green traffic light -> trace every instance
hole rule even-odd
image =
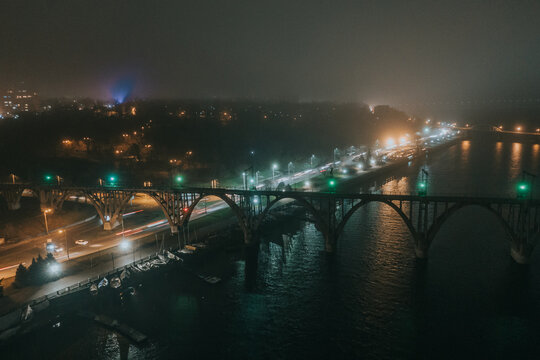
[[[110,176],[109,179],[110,182],[115,182],[116,181],[116,177],[114,176]]]
[[[45,178],[47,180],[51,180],[52,178],[52,176],[50,175],[46,175]]]
[[[419,184],[420,189],[421,188],[425,188],[426,186],[426,184],[422,182],[422,183]]]
[[[329,181],[329,185],[333,187],[334,186],[336,185],[335,179],[334,181],[333,179]]]
[[[520,184],[518,187],[519,190],[523,191],[527,190],[527,185],[525,184]]]
[[[176,179],[177,182],[182,182],[183,181],[183,177],[181,176],[177,176]]]

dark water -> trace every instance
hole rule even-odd
[[[136,302],[119,313],[119,317],[149,336],[151,340],[142,346],[131,345],[119,335],[85,322],[65,322],[61,327],[26,336],[24,346],[10,347],[8,354],[22,358],[34,356],[83,359],[156,358],[296,359],[301,358],[325,359],[469,358],[539,358],[540,314],[540,255],[535,251],[528,269],[515,265],[510,257],[508,240],[491,214],[480,208],[471,207],[462,209],[443,226],[433,243],[426,263],[416,262],[410,233],[392,208],[382,204],[370,204],[358,211],[349,221],[334,259],[323,253],[323,238],[312,224],[296,222],[277,225],[261,245],[256,285],[250,291],[246,288],[244,262],[225,255],[207,264],[204,269],[224,277],[224,282],[210,287],[183,273],[171,273],[147,283],[141,288]],[[464,141],[418,164],[394,173],[399,177],[381,186],[384,191],[409,192],[414,190],[420,166],[424,164],[431,174],[429,189],[430,193],[515,195],[515,184],[523,169],[540,174],[540,145]],[[283,246],[276,244],[281,238],[280,232],[295,232]]]

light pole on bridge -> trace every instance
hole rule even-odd
[[[425,169],[421,169],[421,179],[419,183],[418,184],[418,195],[421,196],[426,196],[427,194],[428,186],[428,182],[429,174]]]

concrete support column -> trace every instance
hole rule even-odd
[[[259,249],[260,245],[258,241],[246,245],[244,248],[245,264],[245,285],[248,290],[252,290],[256,284],[258,265]]]
[[[424,233],[417,233],[415,236],[415,249],[416,257],[419,259],[427,259],[428,255],[428,249],[429,245],[426,237]]]
[[[172,234],[178,234],[179,232],[179,225],[170,225],[171,233]]]
[[[103,226],[104,230],[108,231],[112,230],[120,225],[121,224],[117,221],[113,221],[109,220],[103,222]]]
[[[514,260],[516,263],[524,265],[529,264],[530,261],[531,249],[526,243],[525,241],[515,241],[517,242],[512,242],[511,247],[511,255]]]
[[[334,232],[327,232],[329,233],[325,233],[325,251],[328,253],[334,253],[336,249],[337,245],[337,240],[336,236]]]
[[[21,206],[20,201],[20,197],[17,199],[12,201],[8,201],[7,204],[8,210],[16,210],[20,209]]]
[[[4,191],[2,194],[6,200],[7,206],[9,210],[16,210],[20,209],[21,206],[20,201],[22,193],[22,189],[21,191]]]

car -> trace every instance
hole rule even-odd
[[[79,245],[83,245],[84,246],[88,244],[88,241],[84,240],[77,240],[76,239],[75,244]]]

